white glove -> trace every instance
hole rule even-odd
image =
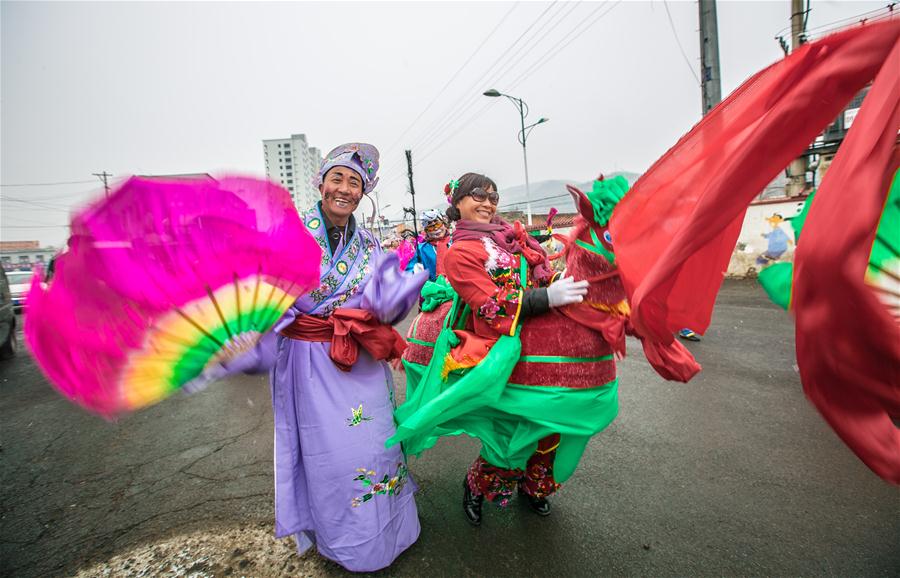
[[[413,269],[413,273],[416,274],[422,271],[424,271],[424,265],[420,263],[415,263]]]
[[[547,289],[547,294],[550,308],[554,308],[583,301],[583,296],[587,294],[588,288],[588,281],[584,280],[575,282],[574,277],[565,277],[559,279],[551,284]]]

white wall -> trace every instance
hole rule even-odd
[[[727,270],[727,276],[740,277],[757,274],[764,264],[759,262],[763,255],[772,250],[766,262],[792,261],[795,248],[793,228],[786,219],[777,226],[784,235],[777,233],[773,234],[774,215],[779,214],[785,219],[800,213],[806,198],[794,199],[772,200],[750,205],[746,213],[739,238]],[[777,243],[779,236],[783,241],[786,236],[786,250],[781,254]],[[770,235],[767,239],[763,234]]]

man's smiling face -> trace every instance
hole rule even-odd
[[[342,225],[346,223],[350,216],[357,207],[363,195],[362,179],[358,173],[351,169],[341,166],[335,166],[327,172],[319,189],[322,195],[322,208],[334,224]]]

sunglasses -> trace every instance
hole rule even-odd
[[[496,192],[491,192],[489,193],[480,188],[475,188],[468,194],[477,202],[482,202],[487,200],[493,205],[497,205],[499,201],[499,194]]]

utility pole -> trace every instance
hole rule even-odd
[[[804,6],[804,0],[791,0],[791,52],[796,51],[806,40],[806,24],[808,11]],[[808,169],[808,159],[805,155],[793,160],[788,169],[788,181],[785,192],[788,197],[799,196],[806,188],[806,173]]]
[[[411,210],[407,208],[403,208],[405,213],[411,213],[413,223],[413,227],[416,239],[415,240],[415,245],[417,261],[420,263],[422,262],[419,252],[418,242],[417,215],[415,201],[415,195],[413,179],[413,171],[411,150],[406,150],[405,152],[407,163],[409,185],[409,189],[412,200],[412,205]]]
[[[104,170],[102,173],[93,173],[93,176],[96,176],[101,179],[104,185],[105,192],[105,196],[108,197],[109,195],[109,188],[108,184],[107,179],[113,175],[109,174]]]
[[[373,229],[374,227],[374,221],[376,218],[378,223],[377,225],[378,235],[379,241],[383,241],[380,204],[378,191],[376,190],[374,193],[375,198],[374,209],[375,213],[373,217]]]
[[[700,45],[701,65],[702,100],[702,112],[704,116],[721,101],[721,79],[719,61],[719,54],[717,24],[716,0],[699,0]]]

